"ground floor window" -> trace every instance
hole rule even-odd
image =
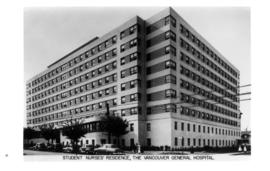
[[[151,139],[149,138],[147,138],[147,146],[151,146]]]
[[[122,146],[125,146],[125,139],[122,139]]]
[[[130,146],[134,146],[135,145],[134,140],[132,137],[130,140]]]

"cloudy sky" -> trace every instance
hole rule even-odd
[[[140,7],[118,8],[101,7],[89,8],[85,7],[81,8],[54,8],[25,8],[24,17],[24,55],[25,81],[29,79],[38,73],[45,70],[50,64],[91,39],[96,36],[101,36],[124,22],[137,15],[145,20],[166,7]],[[250,12],[249,8],[230,7],[222,8],[221,7],[215,8],[191,8],[173,7],[175,11],[179,14],[235,66],[240,70],[240,85],[251,84],[250,71]],[[244,101],[240,103],[243,116],[241,129],[250,128],[250,101]],[[240,88],[241,92],[246,92],[250,91],[250,87]],[[241,99],[249,98],[249,96],[241,96]]]

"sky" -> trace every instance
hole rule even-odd
[[[137,15],[144,19],[151,17],[167,7],[127,7],[123,8],[107,7],[65,7],[67,8],[53,7],[47,8],[43,7],[39,8],[25,8],[24,13],[24,69],[25,73],[24,80],[26,81],[35,75],[45,70],[46,67],[96,36],[100,37],[120,25],[124,22]],[[250,9],[245,7],[171,7],[211,44],[227,59],[236,67],[240,70],[240,85],[251,84],[250,35]],[[250,101],[244,101],[240,103],[240,109],[242,113],[241,129],[251,129],[250,112]],[[240,88],[240,92],[248,92],[252,89],[250,87]],[[250,98],[250,96],[241,96],[240,99]]]

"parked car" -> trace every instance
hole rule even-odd
[[[54,147],[54,145],[52,144],[47,144],[46,149],[48,151],[53,151]]]
[[[37,143],[32,147],[29,149],[36,150],[42,150],[40,151],[46,150],[46,145],[43,143]]]
[[[115,154],[123,154],[123,150],[122,150],[115,145],[113,144],[105,144],[100,147],[95,149],[94,148],[94,153],[97,154],[104,155],[108,154],[106,155]]]
[[[87,145],[83,147],[80,147],[79,151],[82,153],[90,154],[94,154],[94,146],[92,145]]]
[[[69,153],[73,151],[73,147],[71,146],[67,146],[63,148],[63,152],[68,152]]]

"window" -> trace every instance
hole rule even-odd
[[[98,85],[102,85],[102,79],[101,79],[99,80],[98,81]]]
[[[132,61],[136,60],[138,55],[136,54],[138,53],[134,53],[130,55],[130,61]]]
[[[131,40],[130,43],[130,48],[136,46],[137,44],[137,39],[133,39],[135,40]]]
[[[165,39],[167,40],[168,39],[172,39],[170,40],[176,41],[176,37],[175,33],[174,33],[171,31],[167,31],[165,34]]]
[[[110,91],[111,90],[107,89],[105,91],[105,95],[109,95]]]
[[[166,104],[165,107],[165,112],[176,112],[176,106],[173,104]]]
[[[120,38],[121,40],[124,36],[125,38],[125,31],[124,31],[120,33]]]
[[[113,99],[113,104],[114,106],[117,105],[117,99]]]
[[[151,123],[147,123],[147,131],[151,131]]]
[[[125,57],[121,58],[121,65],[124,65],[125,63]]]
[[[171,16],[167,16],[165,19],[165,25],[171,24],[173,27],[176,27],[176,22],[175,18]]]
[[[121,84],[121,90],[124,91],[126,86],[126,83],[122,83],[124,84]]]
[[[178,123],[176,122],[174,122],[174,129],[177,130],[178,128]]]
[[[130,126],[130,131],[133,132],[134,130],[134,123],[131,123]]]
[[[123,105],[126,101],[126,97],[124,96],[122,97],[121,98],[121,102]]]
[[[114,57],[117,53],[117,49],[113,49],[112,54]]]
[[[197,125],[193,124],[193,132],[196,132],[196,126]]]
[[[168,47],[165,47],[165,53],[168,54],[170,53],[170,46],[166,46]]]
[[[121,110],[121,116],[125,116],[126,114],[126,110]]]
[[[117,62],[115,60],[112,64],[113,69],[114,68],[117,68]]]
[[[130,111],[132,115],[134,114],[138,114],[138,108],[136,106],[135,108],[131,108]]]
[[[151,139],[149,138],[147,138],[147,146],[151,146]]]
[[[98,74],[101,74],[102,72],[102,68],[98,68]]]
[[[130,69],[130,74],[132,75],[137,73],[138,69],[138,67],[136,66],[131,68]]]
[[[181,130],[184,131],[184,122],[182,122],[181,125]]]
[[[121,73],[121,78],[123,78],[127,75],[124,74],[126,74],[126,70],[122,70]]]
[[[117,37],[115,35],[112,39],[112,42],[115,43],[116,43],[117,39]]]
[[[117,91],[117,86],[114,86],[113,89],[113,93],[116,93]]]
[[[188,122],[187,126],[187,130],[190,131],[190,124]]]
[[[125,44],[124,44],[120,46],[120,50],[121,52],[125,51]]]
[[[165,78],[165,83],[171,83],[176,84],[176,77],[173,75],[166,75]]]
[[[130,34],[133,34],[135,31],[137,27],[135,24],[134,26],[130,27],[129,30]]]
[[[106,77],[105,79],[105,83],[109,83],[109,77]]]
[[[177,146],[178,146],[178,138],[176,136],[174,140],[174,145]]]
[[[165,68],[170,68],[174,70],[176,70],[176,63],[174,61],[170,60],[168,61],[166,61],[165,64]]]
[[[130,83],[130,88],[134,88],[137,82],[137,80],[132,80]]]
[[[105,67],[105,71],[109,71],[109,65],[106,65]]]
[[[138,94],[132,94],[130,97],[130,101],[137,101],[138,99]]]
[[[169,39],[170,37],[170,31],[167,31],[165,34],[165,39]]]
[[[167,89],[169,90],[165,90],[165,94],[166,98],[176,98],[176,91],[172,89]]]

